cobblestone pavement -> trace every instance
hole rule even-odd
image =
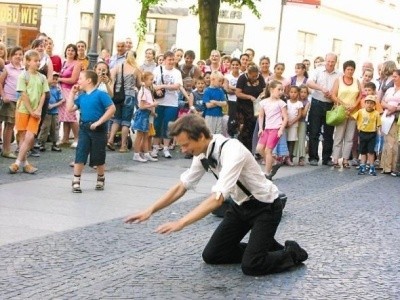
[[[178,203],[153,216],[146,224],[126,225],[119,219],[0,247],[0,299],[400,299],[400,293],[400,220],[399,179],[388,176],[357,176],[355,169],[339,171],[323,167],[309,168],[307,172],[275,180],[277,184],[288,196],[288,202],[277,235],[277,240],[295,239],[309,252],[309,258],[305,264],[283,273],[260,277],[243,276],[239,265],[211,266],[202,262],[201,253],[208,239],[221,220],[210,215],[180,232],[166,236],[155,234],[154,230],[160,223],[180,217],[196,204],[195,200]]]

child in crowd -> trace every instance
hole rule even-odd
[[[136,137],[134,145],[134,153],[133,160],[141,162],[154,161],[158,161],[158,159],[151,156],[149,152],[148,134],[149,132],[150,124],[149,120],[150,116],[155,114],[155,108],[158,103],[154,100],[152,92],[153,81],[154,77],[151,72],[145,71],[142,76],[142,81],[144,84],[141,88],[138,94],[139,99],[139,109],[135,111],[134,117],[134,121],[133,128],[136,132]],[[143,157],[139,154],[142,149],[143,151]]]
[[[199,114],[203,116],[205,108],[203,101],[204,92],[205,88],[205,83],[204,79],[201,75],[198,79],[196,79],[195,85],[195,89],[189,96],[189,102],[190,112],[193,113]]]
[[[180,117],[189,113],[189,104],[190,94],[192,93],[193,89],[193,79],[190,77],[186,77],[183,81],[183,85],[180,89],[180,91],[178,95],[178,102],[179,108],[178,113],[178,117]]]
[[[42,124],[38,138],[39,146],[40,144],[39,151],[46,151],[45,145],[48,137],[50,136],[52,143],[51,151],[61,152],[61,148],[57,144],[59,136],[58,108],[64,101],[62,97],[62,93],[58,83],[59,74],[55,72],[53,74],[53,79],[50,86],[50,96],[47,113],[45,118]]]
[[[205,86],[208,87],[210,86],[210,79],[211,73],[212,72],[208,71],[204,73],[204,76]]]
[[[206,88],[203,96],[203,100],[206,107],[204,112],[205,120],[212,134],[222,134],[222,125],[223,113],[222,108],[227,105],[226,97],[224,92],[222,88],[221,89],[222,84],[223,76],[219,71],[212,71],[210,78],[210,87]]]
[[[299,102],[301,102],[303,106],[301,113],[301,117],[299,121],[298,132],[298,139],[295,143],[294,150],[294,154],[298,159],[298,166],[305,166],[306,147],[306,143],[307,123],[306,119],[310,106],[310,101],[308,100],[309,96],[309,90],[307,86],[301,84],[299,95]]]
[[[33,146],[35,138],[39,128],[40,118],[45,98],[45,93],[49,91],[48,82],[44,75],[40,74],[38,71],[40,60],[40,56],[38,52],[34,50],[29,50],[25,53],[26,69],[18,76],[17,91],[21,93],[16,106],[16,122],[15,127],[18,133],[19,139],[19,151],[18,156],[15,162],[9,166],[9,172],[13,174],[17,173],[21,165],[24,173],[34,174],[38,169],[30,164],[27,159],[27,153]]]
[[[109,95],[105,92],[95,88],[98,82],[98,75],[93,70],[85,70],[80,73],[78,83],[73,86],[66,103],[66,107],[69,112],[73,112],[80,110],[80,118],[79,137],[76,152],[74,166],[74,175],[72,183],[72,189],[73,193],[81,193],[82,191],[80,186],[81,176],[84,167],[90,154],[89,166],[93,167],[96,166],[97,176],[97,181],[95,186],[95,190],[103,190],[105,182],[105,165],[107,138],[107,122],[114,114],[116,109]],[[82,92],[78,96],[78,92]]]
[[[380,135],[381,120],[379,112],[375,110],[375,104],[378,98],[374,95],[368,95],[365,99],[365,107],[359,110],[351,116],[357,121],[357,128],[359,131],[359,151],[361,155],[360,164],[358,175],[364,175],[366,172],[366,159],[370,165],[369,174],[373,176],[377,176],[374,164],[375,152],[374,150],[375,146],[376,134]]]
[[[378,135],[376,136],[375,147],[375,152],[376,152],[374,165],[379,168],[380,163],[380,159],[382,151],[383,145],[384,140],[383,135]],[[360,103],[360,108],[364,108],[365,106],[365,100],[366,96],[371,95],[377,96],[376,86],[374,82],[369,82],[364,85],[364,90],[365,96],[362,97]],[[376,99],[375,106],[375,110],[379,112],[381,116],[383,112],[383,109],[379,99],[377,97]],[[358,146],[358,135],[356,142]],[[369,165],[367,165],[368,169]]]
[[[287,143],[289,151],[289,155],[286,159],[286,164],[289,166],[293,166],[294,149],[295,143],[298,139],[298,133],[299,121],[302,116],[302,110],[303,106],[302,102],[298,101],[299,96],[300,88],[296,86],[291,86],[289,89],[289,99],[287,102],[288,119],[287,130]]]
[[[272,151],[276,146],[280,138],[284,134],[288,119],[287,104],[280,98],[283,94],[283,86],[279,81],[273,80],[267,85],[265,93],[266,99],[261,100],[259,104],[261,108],[259,112],[258,122],[259,124],[259,140],[257,146],[256,151],[262,155],[265,160],[266,177],[271,180],[277,169],[274,171],[272,166],[273,164],[273,158]]]

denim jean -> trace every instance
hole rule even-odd
[[[282,215],[282,201],[278,198],[272,203],[264,203],[254,199],[245,202],[240,206],[232,202],[225,215],[223,220],[216,229],[204,250],[202,255],[205,262],[209,264],[228,264],[241,263],[243,273],[255,276],[268,274],[282,271],[294,265],[293,259],[290,254],[284,251],[284,247],[276,241],[274,237]],[[248,243],[240,242],[251,229],[251,231]]]
[[[334,126],[330,126],[326,124],[326,112],[332,109],[333,103],[328,103],[320,101],[316,99],[312,98],[311,108],[310,109],[308,118],[309,124],[308,128],[309,132],[309,161],[314,160],[319,161],[318,149],[319,143],[319,139],[321,132],[321,127],[323,131],[322,154],[322,161],[326,162],[332,159],[331,158],[333,147],[333,138]]]

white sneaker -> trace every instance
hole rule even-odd
[[[73,142],[70,147],[71,148],[75,149],[77,146],[77,142]]]
[[[157,158],[153,158],[150,153],[145,153],[143,156],[143,158],[147,160],[148,161],[155,162],[159,160]]]
[[[171,155],[168,149],[169,148],[165,148],[163,151],[164,157],[167,158],[171,158]]]
[[[150,156],[153,158],[157,158],[158,156],[158,149],[153,147],[152,152],[151,150]]]
[[[134,161],[143,162],[143,163],[148,161],[147,160],[146,158],[142,158],[139,153],[134,153],[133,159]]]

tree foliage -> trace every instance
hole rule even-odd
[[[241,9],[242,7],[247,6],[254,15],[258,18],[260,18],[260,13],[257,9],[256,2],[261,2],[261,0],[198,0],[198,7],[193,6],[190,8],[193,13],[197,13],[199,17],[199,25],[200,23],[199,33],[201,38],[200,41],[200,55],[203,59],[208,57],[212,49],[217,49],[217,36],[216,38],[218,19],[220,6],[221,2],[225,2],[232,6],[232,7]]]

